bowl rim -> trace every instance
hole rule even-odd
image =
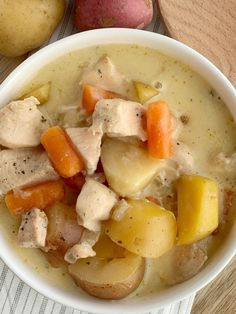
[[[61,56],[75,50],[79,50],[88,47],[106,44],[135,44],[156,49],[165,54],[175,58],[188,65],[202,76],[204,72],[207,78],[207,80],[218,92],[226,104],[230,111],[236,122],[236,90],[226,77],[221,73],[219,69],[203,56],[191,48],[182,43],[168,37],[152,32],[140,30],[117,28],[109,28],[105,29],[92,30],[72,35],[55,42],[45,47],[38,51],[23,62],[8,76],[0,86],[0,107],[12,98],[12,86],[16,86],[16,90],[25,85],[26,80],[30,80],[31,77],[19,82],[19,78],[25,75],[28,71],[35,75],[40,68]],[[210,267],[206,267],[190,280],[160,292],[155,298],[141,298],[139,303],[135,297],[135,302],[128,298],[120,301],[107,301],[101,300],[91,297],[77,296],[77,299],[70,297],[55,287],[51,287],[45,280],[41,280],[21,261],[15,262],[15,255],[13,251],[0,234],[0,256],[11,270],[26,283],[31,287],[42,294],[55,301],[80,310],[105,314],[111,313],[133,313],[144,312],[160,308],[174,303],[191,295],[212,281],[229,262],[236,253],[236,243],[232,240],[236,235],[236,226],[234,226],[226,240],[226,244],[217,251],[214,263],[210,263]],[[53,56],[55,52],[58,56]]]

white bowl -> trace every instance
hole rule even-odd
[[[103,29],[85,32],[68,37],[46,47],[36,53],[15,69],[3,83],[0,87],[0,106],[3,106],[16,96],[23,86],[33,78],[39,69],[45,65],[66,53],[91,46],[113,43],[129,43],[136,44],[156,49],[165,54],[175,58],[188,65],[207,80],[211,85],[220,95],[231,112],[236,122],[236,91],[227,79],[214,65],[201,55],[192,49],[181,43],[167,37],[153,33],[144,31],[128,29]],[[25,282],[33,288],[41,293],[54,300],[77,309],[104,314],[107,313],[136,313],[145,312],[169,305],[186,297],[200,289],[212,280],[229,262],[236,252],[236,225],[234,225],[230,233],[220,248],[208,262],[202,271],[193,278],[185,282],[148,296],[131,298],[115,301],[107,301],[94,298],[84,294],[80,296],[76,292],[72,294],[44,280],[37,274],[27,267],[4,239],[0,232],[0,256],[11,269]]]

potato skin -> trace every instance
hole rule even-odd
[[[97,28],[114,27],[120,27],[137,28],[141,29],[146,27],[151,21],[153,16],[153,5],[151,0],[89,0],[91,1],[83,0],[75,0],[75,26],[81,30],[85,30]]]
[[[137,289],[143,279],[145,267],[144,261],[141,266],[126,281],[121,283],[117,283],[114,285],[108,284],[104,284],[96,285],[90,282],[77,280],[77,282],[81,288],[85,290],[89,294],[98,298],[107,299],[120,299],[124,298]]]
[[[185,281],[191,278],[197,274],[201,269],[207,260],[206,250],[203,243],[198,242],[193,244],[187,245],[175,246],[172,250],[168,252],[164,255],[159,258],[156,265],[160,277],[166,284],[171,285],[175,285]]]
[[[36,0],[32,1],[26,0],[0,0],[0,54],[9,57],[13,57],[20,56],[34,49],[39,47],[42,43],[48,39],[59,23],[63,16],[65,7],[65,0]]]
[[[85,280],[81,280],[80,278],[75,276],[70,272],[76,284],[79,286],[89,294],[97,298],[111,300],[116,300],[124,298],[137,289],[141,282],[143,278],[145,269],[145,264],[144,259],[142,259],[140,265],[135,272],[130,275],[126,280],[122,282],[118,282],[114,284],[112,283],[108,283],[102,284],[90,282]],[[70,268],[72,266],[69,266],[69,270]]]
[[[57,203],[52,206],[46,210],[46,214],[48,219],[48,224],[46,242],[46,248],[42,249],[43,253],[47,259],[51,266],[57,268],[67,264],[64,259],[64,256],[67,250],[79,241],[82,235],[84,228],[78,225],[77,220],[77,215],[75,210],[73,207],[66,205],[62,203]]]
[[[57,250],[63,254],[66,252],[69,247],[71,247],[79,241],[84,229],[84,228],[78,225],[77,220],[77,216],[76,212],[74,208],[61,203],[57,203],[47,209],[46,214],[48,218],[48,223],[46,243],[47,247],[52,249]]]
[[[57,268],[62,267],[67,265],[67,262],[64,260],[64,256],[61,251],[57,249],[58,250],[50,250],[47,252],[46,252],[41,249],[42,252],[45,257],[49,263],[52,267]]]

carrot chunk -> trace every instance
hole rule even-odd
[[[121,95],[107,90],[102,89],[102,88],[87,84],[84,84],[83,87],[82,106],[86,109],[87,113],[91,113],[94,111],[96,103],[100,100],[103,99],[110,99],[119,98],[124,99],[124,96]]]
[[[160,101],[150,104],[147,110],[147,122],[148,144],[148,148],[150,155],[156,158],[162,159],[169,158],[172,154],[172,149],[171,126],[171,118],[167,103],[163,101]]]
[[[48,129],[42,134],[41,138],[41,142],[45,149],[55,169],[61,177],[65,177],[66,178],[71,177],[75,175],[84,169],[84,163],[82,158],[76,150],[75,150],[71,141],[64,130],[60,126],[56,126]]]
[[[10,212],[14,215],[20,215],[30,210],[35,207],[43,210],[47,207],[58,201],[62,201],[64,197],[65,192],[64,191],[64,186],[62,181],[50,181],[46,182],[30,187],[21,189],[18,191],[9,191],[5,197],[5,201],[6,205]]]

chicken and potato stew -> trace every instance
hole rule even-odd
[[[134,291],[138,293],[154,292],[165,286],[177,284],[189,279],[199,272],[223,238],[233,222],[235,213],[235,163],[236,131],[234,122],[220,98],[201,77],[182,64],[147,48],[128,45],[92,47],[68,54],[43,68],[29,86],[15,99],[0,110],[0,172],[1,214],[3,218],[1,227],[9,232],[28,264],[36,266],[43,275],[42,265],[47,264],[48,275],[63,272],[65,278],[60,277],[59,282],[66,280],[75,289],[73,282],[92,296],[107,299],[118,299],[126,297]],[[11,221],[6,229],[6,221]]]

